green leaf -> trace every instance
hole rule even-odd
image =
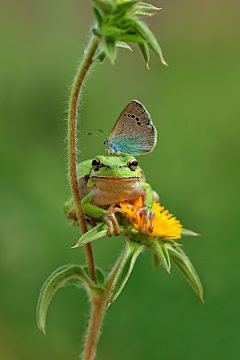
[[[99,48],[95,54],[93,58],[93,61],[96,61],[100,63],[103,62],[106,57],[105,50],[104,52],[103,48],[100,48],[99,46]]]
[[[171,265],[168,252],[165,245],[161,244],[156,240],[154,241],[150,241],[150,244],[153,250],[154,250],[160,261],[163,265],[165,269],[166,269],[169,274],[170,272]]]
[[[108,307],[114,302],[121,292],[127,281],[133,269],[136,260],[138,256],[144,249],[144,245],[138,243],[130,240],[126,240],[126,245],[121,262],[113,282],[110,294],[108,305]]]
[[[182,228],[181,233],[180,232],[181,236],[199,236],[201,235],[190,230]]]
[[[137,20],[133,26],[134,28],[141,37],[147,42],[149,46],[152,50],[159,58],[164,65],[167,65],[163,57],[162,51],[154,35],[153,34],[145,24]]]
[[[188,258],[185,254],[179,247],[170,244],[166,244],[171,259],[179,269],[185,277],[189,283],[198,295],[203,302],[204,302],[203,297],[203,288],[200,280],[193,266]]]
[[[118,36],[118,40],[121,41],[125,41],[123,42],[127,41],[139,43],[145,43],[146,41],[142,38],[135,35],[129,34],[123,34],[125,35]]]
[[[109,40],[104,37],[103,40],[104,50],[108,58],[110,59],[111,63],[114,63],[114,61],[116,57],[116,45],[115,40]]]
[[[97,239],[106,236],[108,233],[108,225],[104,223],[100,223],[100,224],[90,230],[81,237],[78,241],[76,245],[71,248],[75,248],[84,245]]]
[[[105,282],[105,276],[102,270],[96,267],[95,268],[96,277],[98,285],[103,286]],[[81,267],[85,270],[85,271],[88,275],[89,270],[88,272],[88,266],[86,265]]]
[[[121,41],[118,41],[117,40],[116,45],[118,48],[127,49],[131,51],[133,51],[131,47],[126,43]]]
[[[149,49],[147,44],[145,42],[144,44],[140,43],[138,45],[142,54],[147,67],[149,70]]]
[[[53,296],[57,290],[65,285],[69,280],[74,279],[80,280],[84,282],[90,289],[100,293],[104,292],[104,288],[95,285],[95,284],[80,265],[64,265],[53,272],[44,283],[39,296],[37,307],[37,322],[38,326],[45,334],[45,330],[46,316],[48,308]]]
[[[138,10],[145,11],[156,11],[161,9],[162,8],[158,8],[150,4],[146,3],[139,3],[139,5],[137,7]]]
[[[153,270],[155,270],[159,267],[160,267],[162,263],[161,262],[155,252],[152,251],[152,262]]]
[[[93,10],[94,10],[94,14],[96,18],[97,22],[99,24],[100,28],[103,20],[103,19],[100,12],[99,12],[97,8],[94,7]]]

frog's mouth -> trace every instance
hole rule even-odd
[[[102,180],[106,181],[111,180],[116,181],[114,180],[129,181],[135,181],[140,179],[140,177],[136,176],[121,177],[111,176],[91,176],[90,179],[95,182],[98,181],[104,181]]]

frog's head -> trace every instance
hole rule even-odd
[[[92,167],[89,176],[92,181],[94,181],[98,178],[119,178],[131,179],[136,180],[141,179],[141,169],[139,169],[137,160],[132,156],[126,156],[121,158],[121,160],[119,156],[112,156],[108,158],[102,155],[95,157],[92,161]]]

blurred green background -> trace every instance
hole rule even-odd
[[[203,359],[239,359],[239,231],[238,200],[240,179],[239,156],[240,107],[239,94],[240,67],[239,63],[240,1],[155,0],[154,4],[164,9],[147,21],[162,47],[169,68],[164,67],[152,54],[149,72],[134,45],[134,52],[120,50],[115,66],[111,66],[108,60],[97,66],[86,84],[82,99],[80,130],[79,134],[81,153],[79,159],[87,159],[103,153],[104,147],[101,139],[86,136],[86,132],[98,133],[99,127],[109,134],[122,109],[133,99],[141,101],[150,113],[158,132],[158,142],[155,151],[138,159],[154,189],[159,192],[162,204],[176,216],[184,226],[202,234],[201,238],[185,238],[181,240],[184,249],[197,270],[204,286],[205,305],[200,301],[174,265],[170,276],[162,268],[152,272],[150,251],[141,255],[125,288],[118,300],[107,311],[98,347],[97,360],[148,359],[182,360]],[[46,337],[38,330],[35,319],[36,305],[40,289],[47,276],[58,267],[67,263],[85,263],[83,249],[70,249],[79,237],[79,229],[69,227],[61,206],[70,194],[66,178],[66,106],[69,89],[78,61],[82,55],[93,19],[91,4],[86,0],[58,1],[0,0],[0,35],[1,41],[0,78],[1,214],[1,233],[0,270],[1,286],[0,307],[0,360],[77,359],[89,311],[89,305],[84,291],[69,286],[57,291],[48,311]],[[108,271],[124,246],[122,238],[103,238],[92,244],[94,257],[99,266]]]

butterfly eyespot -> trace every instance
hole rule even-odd
[[[140,125],[141,125],[141,122],[138,121],[137,124]]]
[[[139,117],[136,117],[136,121],[139,121],[140,120]]]
[[[130,113],[129,115],[128,113],[128,117],[131,117]]]
[[[130,116],[133,118],[135,118],[135,115]]]
[[[137,169],[138,163],[136,159],[131,159],[128,164],[130,169],[133,171],[135,171]]]
[[[100,165],[100,160],[97,158],[96,158],[92,160],[92,168],[97,171],[99,169]]]
[[[124,112],[124,116],[127,116],[126,112],[125,114]]]

